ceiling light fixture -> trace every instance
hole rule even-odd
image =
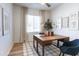
[[[50,7],[52,6],[48,3],[41,3],[41,5],[47,5],[45,6]]]
[[[51,7],[52,6],[48,3],[45,3],[47,7]]]

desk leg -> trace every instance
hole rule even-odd
[[[38,41],[37,41],[33,39],[33,46],[38,55],[40,56],[39,52],[38,51]]]
[[[35,40],[33,38],[33,46],[35,49]]]
[[[36,50],[38,54],[38,41],[36,41]]]
[[[42,56],[44,56],[44,44],[42,47]]]
[[[59,40],[57,40],[57,47],[59,47]]]

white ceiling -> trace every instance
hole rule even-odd
[[[48,10],[53,9],[58,6],[62,4],[60,3],[48,3],[52,6],[51,7],[47,7],[45,4],[43,5],[39,3],[15,3],[18,5],[25,7],[36,9],[43,10]]]

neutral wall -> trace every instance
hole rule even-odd
[[[51,19],[51,11],[49,10],[45,10],[45,21],[48,21],[46,20]]]
[[[9,21],[10,26],[10,30],[8,34],[4,36],[0,37],[0,55],[8,55],[11,49],[13,44],[12,35],[12,4],[5,4],[7,3],[3,4],[4,3],[0,4],[0,8],[1,6],[4,10],[5,11],[7,12],[9,17],[7,18],[11,21]]]
[[[52,21],[56,22],[57,21],[52,19],[55,18],[56,18],[68,16],[73,13],[79,11],[79,4],[75,3],[68,3],[70,4],[66,3],[64,4],[63,4],[60,6],[54,9],[54,11],[52,8],[52,16],[51,14],[52,18],[51,17]],[[79,40],[79,30],[66,29],[54,29],[54,33],[62,35],[69,36],[71,41],[72,40],[73,40],[78,38]]]

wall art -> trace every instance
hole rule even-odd
[[[77,12],[75,13],[70,15],[69,20],[69,28],[73,30],[78,30],[79,23],[79,19],[78,21],[79,17],[78,19],[79,15],[78,16],[79,12]]]
[[[9,20],[10,22],[9,17],[8,15],[10,15],[6,12],[8,11],[3,10],[3,35],[7,34],[9,31],[9,26],[10,25],[9,22],[10,24]]]
[[[0,6],[0,38],[2,35],[2,8]]]
[[[69,17],[67,16],[68,17],[63,17],[61,18],[61,22],[62,26],[60,27],[65,28],[69,28]]]

